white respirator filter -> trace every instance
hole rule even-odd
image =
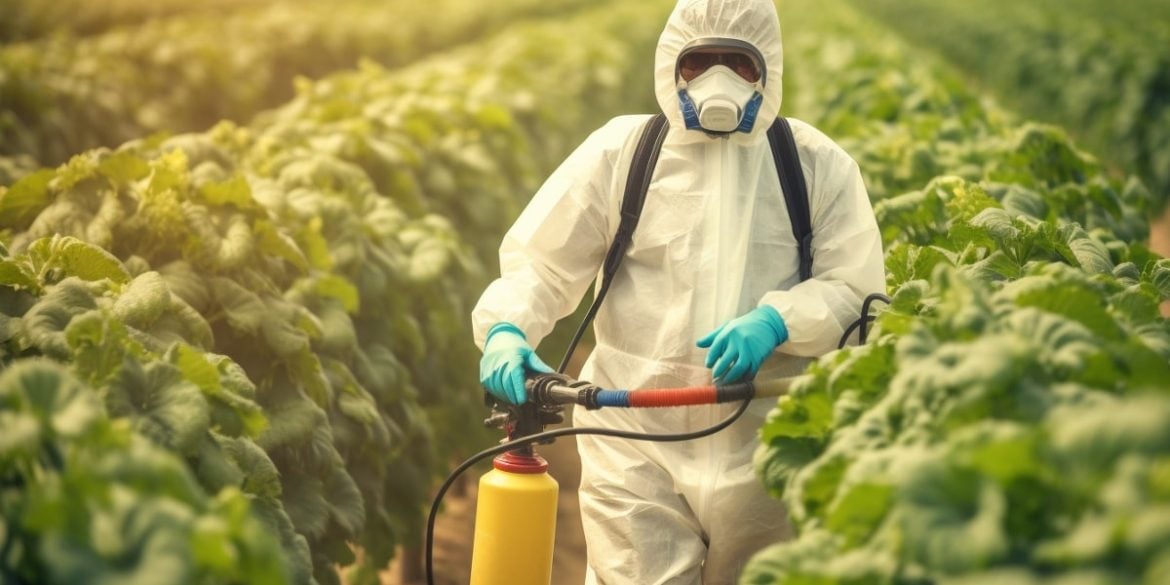
[[[714,132],[732,132],[738,129],[743,119],[744,112],[757,93],[754,85],[748,82],[726,66],[716,65],[686,84],[683,90],[694,104],[698,124],[702,129]]]

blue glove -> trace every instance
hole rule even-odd
[[[698,341],[698,347],[709,349],[705,367],[711,368],[715,382],[730,383],[738,381],[746,375],[754,376],[763,362],[775,348],[788,339],[788,331],[780,314],[771,306],[763,305],[737,318],[730,320]]]
[[[525,376],[528,371],[554,374],[554,370],[544,363],[527,342],[524,333],[512,323],[502,322],[495,325],[489,330],[480,364],[480,382],[490,392],[499,399],[514,404],[523,404],[527,399],[525,387]]]

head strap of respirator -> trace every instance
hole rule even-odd
[[[766,68],[764,60],[758,49],[749,43],[735,39],[712,37],[693,39],[681,49],[676,60],[675,78],[683,118],[687,129],[701,130],[710,134],[730,134],[736,132],[750,133],[763,100],[762,90],[766,82]],[[758,70],[759,78],[754,82],[748,81],[724,64],[713,65],[689,81],[684,80],[682,66],[684,57],[689,53],[710,49],[718,49],[746,55],[752,60]]]

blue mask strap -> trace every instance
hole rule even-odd
[[[745,108],[740,124],[735,130],[740,132],[750,133],[754,125],[760,108],[762,104],[763,97],[759,92],[755,92],[754,96],[750,99]]]
[[[697,108],[685,89],[680,89],[678,93],[682,115],[685,123],[685,127],[690,130],[701,130],[698,117]]]

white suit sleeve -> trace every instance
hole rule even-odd
[[[520,327],[534,347],[551,331],[557,321],[573,312],[596,276],[608,245],[610,193],[617,153],[628,134],[628,125],[619,118],[596,131],[571,154],[545,182],[504,237],[499,252],[501,275],[485,289],[471,315],[475,342],[482,349],[487,332],[494,324],[505,321]]]
[[[802,152],[802,162],[812,163],[811,182],[806,172],[813,230],[813,258],[812,277],[788,290],[768,292],[759,303],[771,305],[781,314],[789,332],[789,338],[777,351],[799,356],[818,356],[835,349],[845,331],[859,316],[863,300],[870,293],[885,293],[884,260],[880,233],[857,163],[835,144],[823,144],[809,152]]]

